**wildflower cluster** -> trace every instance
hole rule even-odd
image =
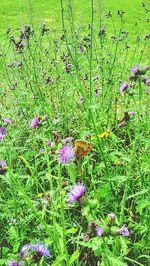
[[[39,244],[27,244],[23,246],[19,254],[18,255],[18,261],[14,260],[9,261],[8,266],[19,266],[24,265],[24,264],[27,260],[28,264],[30,261],[30,265],[31,265],[40,261],[42,258],[43,257],[50,259],[52,258],[52,257],[49,250],[47,246],[42,243],[37,243]]]
[[[145,76],[144,78],[141,78],[141,76],[145,75],[149,69],[150,67],[148,66],[141,67],[140,65],[136,65],[130,69],[130,71],[132,74],[133,75],[129,76],[129,81],[134,81],[136,82],[137,80],[141,80],[145,85],[149,87],[150,85],[150,80],[149,78]],[[124,82],[120,87],[120,92],[125,92],[129,90],[132,86],[133,85],[128,82]]]
[[[86,239],[86,242],[95,237],[107,237],[110,235],[115,236],[119,235],[124,237],[128,237],[130,234],[128,227],[125,225],[124,225],[120,228],[117,226],[115,226],[115,223],[119,224],[118,223],[116,216],[114,213],[109,213],[106,218],[105,220],[98,221],[94,221],[94,220],[89,222],[88,227],[88,231],[82,235],[88,235],[88,239]],[[84,237],[83,240],[85,240]],[[87,218],[88,220],[88,215]]]
[[[126,265],[126,261],[133,264],[147,265],[147,225],[145,217],[147,216],[147,189],[148,169],[147,157],[148,143],[145,136],[148,131],[148,95],[150,91],[149,65],[143,60],[149,38],[149,33],[142,40],[142,47],[140,42],[141,36],[136,39],[135,49],[128,37],[133,35],[125,29],[125,12],[119,9],[114,20],[114,14],[110,11],[94,25],[94,20],[97,16],[94,10],[101,9],[101,2],[97,5],[91,0],[91,17],[89,25],[77,28],[71,1],[67,4],[60,0],[63,25],[63,34],[59,35],[44,23],[39,27],[25,25],[17,34],[17,29],[8,29],[7,35],[9,39],[5,41],[6,45],[0,54],[4,68],[6,80],[1,81],[2,93],[0,123],[0,173],[1,191],[0,202],[3,208],[0,215],[1,223],[1,247],[0,262],[7,259],[9,266],[44,265],[111,265]],[[43,243],[37,243],[39,238],[53,248],[53,263],[51,253],[47,245]],[[18,252],[18,242],[28,243],[20,247]],[[119,31],[116,24],[119,19],[121,27]],[[137,256],[141,251],[145,252],[144,256]],[[113,30],[112,35],[109,28],[112,23]],[[141,229],[143,234],[141,244]],[[126,70],[130,72],[126,77]]]

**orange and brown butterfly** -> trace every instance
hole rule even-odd
[[[81,140],[76,140],[74,144],[74,148],[75,156],[78,158],[80,158],[87,154],[88,154],[88,153],[94,146],[94,144],[90,142],[88,142]]]

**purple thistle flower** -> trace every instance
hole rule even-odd
[[[60,157],[59,159],[60,163],[65,164],[69,163],[75,158],[75,154],[73,148],[74,147],[64,146],[59,152]]]
[[[97,96],[101,95],[102,91],[98,88],[96,88],[95,91],[95,95]]]
[[[0,134],[5,135],[6,135],[6,129],[4,127],[0,127]]]
[[[22,264],[15,260],[12,260],[8,262],[8,266],[21,266]]]
[[[2,160],[0,160],[0,174],[5,174],[5,173],[7,170],[8,169],[7,166],[6,162]]]
[[[12,124],[12,120],[7,118],[4,118],[3,121],[4,122],[7,124]]]
[[[3,169],[7,166],[6,162],[2,160],[0,160],[0,168]]]
[[[81,45],[79,48],[81,53],[83,53],[85,50]]]
[[[136,81],[138,78],[138,76],[132,75],[130,77],[129,75],[129,80],[132,81]]]
[[[126,82],[122,84],[120,88],[121,93],[122,92],[127,90],[127,88],[128,90],[130,86],[129,83]]]
[[[21,42],[18,46],[18,48],[22,49],[26,47],[26,43],[25,42]]]
[[[19,255],[21,258],[25,258],[29,256],[29,251],[30,251],[32,246],[29,244],[27,244],[23,246],[19,254]]]
[[[106,33],[106,29],[103,25],[100,29],[98,36],[101,37],[99,36],[104,36]]]
[[[73,141],[73,137],[68,137],[64,139],[63,140],[63,144],[66,144],[64,145],[71,143]]]
[[[128,112],[128,114],[132,116],[133,116],[137,114],[137,112],[133,111]]]
[[[145,66],[142,68],[138,65],[136,65],[130,70],[135,76],[140,75],[145,75],[148,70],[149,70],[149,66]]]
[[[42,147],[39,151],[41,154],[44,153],[45,153],[45,151]]]
[[[6,135],[6,129],[4,127],[0,127],[0,142],[3,140]]]
[[[70,68],[72,67],[72,64],[68,64],[67,67]]]
[[[51,256],[48,248],[42,243],[40,243],[32,245],[31,250],[35,252],[33,260],[37,262],[38,261],[44,256],[48,258],[49,258],[53,257]]]
[[[147,71],[150,69],[150,66],[144,66],[144,70]]]
[[[146,86],[150,86],[150,79],[145,77],[142,81],[143,81],[143,82]]]
[[[123,226],[119,231],[118,233],[123,236],[129,236],[130,233],[129,232],[128,228],[125,226]]]
[[[96,235],[98,236],[102,236],[104,233],[104,229],[101,227],[97,227],[96,230]]]
[[[67,200],[71,203],[73,203],[77,201],[85,194],[86,190],[86,188],[83,184],[83,183],[78,182],[76,185],[75,184],[69,194],[69,199]]]
[[[90,223],[89,221],[89,226],[95,228],[98,226],[97,222],[95,221],[91,221]]]
[[[123,128],[125,125],[125,123],[123,122],[120,123],[116,126],[119,128]]]
[[[68,63],[70,64],[67,64],[65,68],[67,73],[69,73],[72,67],[72,64]]]
[[[49,140],[48,142],[47,140],[47,145],[52,148],[53,146],[54,148],[55,143]]]
[[[47,145],[51,147],[51,145],[52,141],[48,140],[50,141],[47,141]]]
[[[40,122],[38,118],[33,118],[31,122],[31,126],[32,128],[36,128],[36,127],[40,126]]]
[[[145,84],[148,86],[150,86],[150,79],[147,79]]]
[[[59,133],[57,131],[53,131],[53,136],[55,140],[58,140],[59,138]]]
[[[140,71],[140,66],[139,65],[135,65],[132,69],[131,67],[131,71],[130,69],[131,73],[133,73],[135,75],[139,75]]]

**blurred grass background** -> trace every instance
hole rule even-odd
[[[53,30],[57,29],[61,29],[61,9],[60,0],[24,0],[0,0],[0,6],[1,28],[0,26],[1,36],[2,36],[8,28],[21,27],[25,24],[35,25],[38,26],[44,22]],[[106,13],[107,13],[111,10],[113,14],[118,14],[117,13],[117,10],[121,10],[125,11],[126,25],[126,30],[130,30],[132,39],[136,35],[144,34],[148,33],[148,23],[143,9],[141,8],[142,2],[141,0],[107,0],[95,0],[94,3],[95,14],[94,14],[96,23],[99,23],[101,16],[102,22]],[[87,0],[73,0],[73,10],[76,24],[79,26],[89,24],[90,20],[91,1]],[[64,0],[63,3],[66,10],[66,17],[67,15],[67,7],[69,3],[69,0]],[[150,1],[148,0],[143,1],[148,9],[150,8]],[[119,22],[117,15],[116,15],[114,19],[115,24]],[[107,19],[106,24],[110,25]],[[143,24],[144,20],[146,22]],[[109,26],[112,27],[112,24]]]

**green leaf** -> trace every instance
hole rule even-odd
[[[127,197],[127,199],[134,198],[134,197],[138,197],[140,195],[144,195],[142,194],[146,195],[146,193],[148,193],[150,189],[148,188],[149,189],[144,189],[140,191],[138,191],[138,192]]]
[[[4,259],[0,259],[0,265],[6,265],[4,264],[8,261]]]
[[[64,254],[59,256],[58,256],[56,260],[53,262],[52,266],[60,266],[62,261],[64,261],[66,257],[66,255]]]
[[[66,235],[69,234],[75,234],[78,230],[77,226],[76,228],[74,227],[73,227],[69,229],[66,229]]]
[[[118,257],[115,257],[109,256],[107,257],[109,261],[111,266],[127,266],[127,264],[121,261],[122,260]]]
[[[121,251],[123,254],[123,255],[127,255],[128,253],[128,246],[125,238],[121,237],[120,237]]]
[[[138,211],[141,215],[143,211],[143,209],[147,208],[150,209],[150,205],[148,200],[144,200],[142,201],[138,204],[136,208],[137,209],[137,213]]]
[[[69,263],[71,266],[73,262],[74,263],[78,258],[80,254],[79,250],[76,250],[72,255],[69,261]]]

